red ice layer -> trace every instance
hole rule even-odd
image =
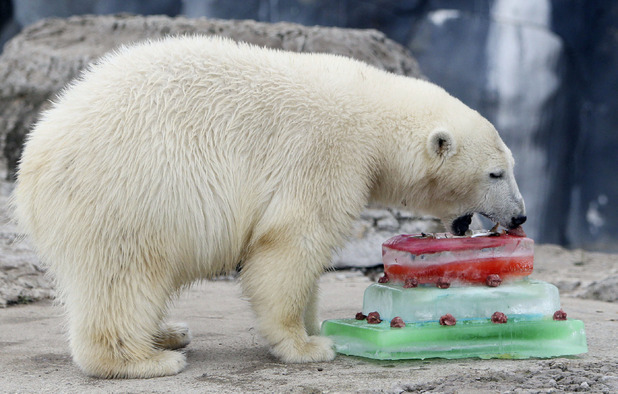
[[[383,245],[383,256],[385,271],[390,281],[403,282],[407,279],[416,278],[419,283],[435,283],[441,279],[471,283],[485,283],[488,275],[499,275],[501,279],[527,276],[531,274],[533,269],[533,242],[530,238],[507,235],[472,237],[442,238],[445,234],[437,234],[438,238],[422,237],[418,235],[400,235],[387,240]],[[438,257],[435,253],[451,252],[447,255],[440,255],[440,262],[431,261]],[[412,257],[406,258],[401,252],[408,252]]]
[[[533,241],[529,238],[504,234],[492,236],[462,237],[456,237],[450,234],[442,233],[432,234],[435,238],[418,234],[414,235],[405,235],[405,234],[394,236],[383,243],[383,256],[385,252],[385,248],[409,252],[415,255],[428,254],[449,251],[478,250],[486,248],[493,248],[512,245],[514,250],[519,244],[526,244]]]

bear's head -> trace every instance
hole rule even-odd
[[[425,153],[431,165],[431,171],[427,173],[425,186],[431,197],[427,209],[440,218],[448,229],[456,235],[462,235],[467,231],[474,213],[478,213],[503,226],[510,229],[516,228],[526,221],[525,206],[514,176],[514,160],[511,152],[499,136],[493,125],[474,111],[469,110],[468,116],[459,117],[457,122],[445,122],[437,125],[427,134],[425,144]]]
[[[493,125],[479,114],[448,94],[440,94],[434,105],[426,105],[420,115],[408,116],[403,128],[396,131],[398,140],[393,143],[396,151],[389,154],[399,156],[402,160],[387,160],[389,168],[382,174],[383,178],[378,182],[380,191],[374,193],[375,201],[395,203],[399,198],[405,208],[439,217],[447,229],[457,235],[462,235],[468,230],[473,214],[478,213],[509,229],[516,228],[526,220],[525,205],[514,176],[514,160],[510,151],[501,139]]]

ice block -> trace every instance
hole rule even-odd
[[[576,320],[555,321],[550,319],[534,320],[521,320],[509,318],[506,324],[493,324],[490,319],[459,321],[453,326],[442,326],[435,322],[429,323],[411,323],[402,328],[392,328],[387,320],[375,325],[352,319],[328,320],[322,324],[322,334],[333,339],[336,351],[342,354],[385,360],[439,358],[490,358],[523,359],[533,357],[544,358],[567,355],[574,355],[588,352],[583,322]]]
[[[458,319],[489,318],[494,312],[499,311],[510,317],[516,317],[524,319],[541,318],[545,316],[551,317],[554,312],[560,309],[559,291],[556,286],[542,281],[525,279],[521,281],[507,283],[497,287],[474,286],[454,287],[447,289],[440,289],[430,285],[422,285],[416,288],[404,288],[399,284],[390,283],[382,284],[372,284],[365,290],[362,311],[366,316],[369,312],[378,311],[383,320],[390,320],[396,316],[400,317],[406,322],[438,321],[441,316],[451,312]]]
[[[326,320],[322,326],[322,334],[333,339],[336,351],[343,354],[382,359],[466,358],[507,358],[552,357],[585,353],[587,349],[584,326],[581,321],[568,319],[561,309],[558,289],[549,283],[527,279],[533,268],[533,241],[527,237],[504,234],[495,234],[476,237],[457,237],[439,234],[430,236],[401,235],[387,240],[382,247],[386,275],[376,284],[370,285],[365,291],[362,312],[357,314],[357,319]]]
[[[533,269],[533,239],[505,234],[467,237],[458,237],[448,234],[437,234],[430,237],[418,235],[398,235],[386,241],[383,245],[383,261],[386,274],[390,282],[404,283],[406,279],[415,278],[421,283],[438,283],[438,281],[446,279],[454,286],[472,283],[485,283],[489,275],[499,275],[502,280],[516,279],[530,275]]]

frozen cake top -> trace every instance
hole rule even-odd
[[[383,253],[385,248],[408,252],[415,255],[436,253],[448,251],[459,251],[476,250],[509,246],[509,249],[515,249],[521,244],[530,244],[534,241],[528,237],[517,236],[505,233],[486,232],[472,235],[473,236],[455,236],[449,233],[421,234],[415,234],[409,235],[403,234],[392,237],[383,243]]]

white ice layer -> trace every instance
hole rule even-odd
[[[433,286],[420,286],[416,288],[404,289],[401,285],[393,284],[373,284],[366,289],[364,294],[363,311],[365,315],[371,312],[377,311],[383,320],[390,320],[398,315],[406,322],[438,321],[442,315],[449,313],[458,319],[490,318],[494,312],[499,311],[510,317],[530,318],[544,316],[550,316],[560,308],[559,290],[553,285],[542,281],[530,280],[523,280],[501,285],[495,288],[483,286],[453,287],[444,290]]]

